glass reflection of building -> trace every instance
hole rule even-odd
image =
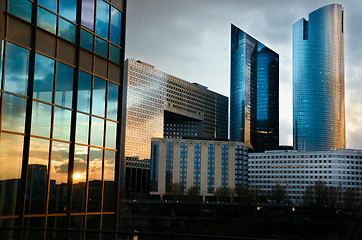
[[[149,162],[151,151],[151,137],[223,139],[228,139],[228,98],[224,96],[211,91],[201,85],[194,83],[190,83],[156,69],[151,65],[143,62],[127,59],[126,62],[125,80],[127,81],[127,87],[125,95],[127,99],[126,104],[126,119],[125,148],[126,165],[129,167],[138,167],[134,159],[141,163],[142,167],[149,168]],[[148,163],[148,167],[144,163],[145,159]]]
[[[342,5],[338,4],[331,4],[316,10],[309,14],[309,20],[302,18],[293,25],[293,138],[294,148],[299,151],[329,150],[333,150],[345,148],[345,111],[344,88],[344,29],[343,22],[344,14]]]
[[[125,10],[126,0],[105,1],[101,0],[40,0],[36,1],[20,0],[6,0],[0,7],[1,16],[0,29],[1,35],[0,102],[1,106],[0,145],[0,227],[25,227],[91,229],[116,229],[116,205],[119,188],[120,166],[120,122],[122,97],[119,91],[123,85],[123,70],[125,27]],[[45,238],[63,238],[65,232],[23,232],[23,237]],[[6,237],[15,237],[16,232],[8,231]],[[82,234],[71,236],[75,239],[86,237]]]
[[[230,139],[233,141],[239,141],[251,144],[256,152],[277,148],[279,144],[279,55],[240,29],[231,24],[231,71],[230,75],[231,79],[230,92]]]

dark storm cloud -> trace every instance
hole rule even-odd
[[[55,172],[58,173],[68,173],[68,164],[61,164],[63,165],[55,166],[54,165]]]
[[[292,72],[292,25],[302,18],[308,19],[309,13],[323,6],[334,2],[322,0],[318,1],[312,0],[298,1],[294,0],[184,0],[130,0],[128,4],[127,14],[126,57],[145,60],[156,67],[156,68],[191,82],[198,82],[206,86],[210,89],[229,96],[230,42],[230,23],[234,24],[270,48],[279,53],[280,61],[280,82],[281,86],[280,115],[281,144],[290,143],[291,126],[292,96],[291,92]],[[345,10],[345,53],[346,105],[351,101],[360,101],[353,89],[362,90],[362,67],[362,30],[360,26],[362,19],[362,0],[345,0],[340,2]],[[355,114],[358,110],[355,105],[347,109],[347,120],[350,113]],[[347,147],[350,140],[351,145],[355,146],[355,140],[347,138]],[[349,124],[355,124],[347,121],[347,130]],[[362,148],[362,142],[358,148]],[[362,128],[357,130],[362,132]]]

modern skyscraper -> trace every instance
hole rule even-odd
[[[293,25],[293,138],[294,148],[299,151],[328,150],[333,150],[345,148],[345,111],[344,88],[344,42],[343,9],[340,4],[331,4],[316,10],[309,14],[309,20],[302,18]]]
[[[126,59],[126,65],[125,78],[127,85],[125,89],[126,106],[125,158],[131,160],[126,162],[135,163],[137,158],[140,162],[146,159],[149,161],[151,152],[151,137],[163,138],[188,138],[227,139],[228,119],[228,98],[212,91],[201,85],[188,82],[158,70],[151,65],[143,62]]]
[[[262,151],[278,147],[279,143],[279,55],[235,26],[231,24],[231,71],[230,76],[231,80],[230,91],[231,96],[230,101],[230,140],[237,141],[248,143],[252,145],[255,151]]]
[[[21,0],[7,0],[0,3],[1,68],[0,81],[0,215],[0,227],[28,227],[91,230],[116,229],[117,224],[117,207],[120,185],[121,165],[120,161],[123,71],[124,57],[126,0],[105,1],[101,0],[39,0],[35,1]],[[36,239],[49,238],[67,239],[65,231],[21,231],[23,237]],[[18,239],[19,231],[1,231],[1,238]],[[83,239],[86,235],[78,233],[69,238]]]

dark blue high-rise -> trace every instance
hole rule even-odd
[[[276,148],[279,144],[279,55],[234,25],[231,25],[231,68],[230,79],[231,77],[230,92],[231,96],[230,101],[230,139],[233,141],[238,141],[251,144],[255,151],[262,151]]]

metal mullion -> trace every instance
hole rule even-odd
[[[86,229],[86,225],[87,217],[86,218],[88,211],[88,198],[89,182],[89,170],[90,154],[90,147],[88,147],[87,150],[88,154],[87,155],[87,169],[86,182],[86,186],[85,203],[85,207],[83,221],[84,219],[84,224],[83,228]],[[83,235],[83,239],[85,236],[86,235]],[[90,142],[90,137],[89,140]]]
[[[100,212],[102,213],[103,212],[103,208],[104,192],[104,169],[105,155],[105,151],[103,148],[103,152],[102,167],[102,177],[101,194],[101,207]],[[100,215],[99,230],[102,230],[103,215],[101,214]],[[100,237],[101,239],[101,235],[100,233]]]
[[[20,226],[23,227],[24,225],[24,219],[26,203],[26,195],[28,175],[28,170],[30,141],[30,137],[32,116],[32,103],[34,84],[35,53],[36,34],[32,34],[32,48],[29,54],[29,65],[27,93],[28,98],[27,99],[26,112],[24,137],[23,152],[21,179],[21,184],[20,189],[21,187],[20,206]],[[34,3],[32,6],[32,22],[36,22],[37,18],[37,11],[36,6]],[[20,234],[21,238],[23,236],[23,232],[21,230]],[[35,31],[34,28],[31,30]]]
[[[0,131],[2,128],[2,120],[4,99],[4,92],[5,78],[5,74],[6,60],[5,62],[6,57],[5,57],[7,53],[7,47],[5,47],[5,45],[7,46],[7,42],[4,41],[4,46],[4,50],[2,58],[2,63],[1,63],[3,67],[2,70],[2,82],[1,91],[2,93],[0,99]],[[0,55],[1,53],[2,52],[0,48]],[[1,44],[0,44],[1,47],[3,45]],[[1,132],[0,135],[1,137]],[[1,31],[0,33],[1,35]],[[1,36],[2,38],[2,35]]]
[[[49,204],[50,186],[51,169],[52,165],[51,166],[52,154],[52,145],[53,141],[51,139],[49,142],[48,165],[48,175],[47,184],[46,201],[46,208],[45,215],[46,213],[45,222],[45,228],[47,228],[48,212]],[[44,232],[44,239],[46,236],[46,232]],[[52,129],[51,130],[52,132]]]
[[[120,207],[119,203],[121,199],[121,193],[124,197],[125,189],[125,174],[126,168],[125,163],[123,159],[125,160],[124,151],[125,144],[124,143],[125,134],[124,130],[125,122],[125,112],[126,110],[123,104],[123,93],[124,89],[126,89],[124,76],[122,73],[121,76],[118,95],[118,104],[117,117],[118,125],[117,123],[116,149],[117,149],[115,161],[115,182],[116,180],[115,189],[116,196],[115,203],[115,219],[115,230],[117,231],[119,228],[119,217]],[[127,1],[123,1],[122,15],[121,40],[121,52],[120,61],[121,73],[125,71],[126,65],[124,61],[125,55],[125,51],[124,47],[125,45],[126,23],[126,17]]]
[[[55,111],[55,105],[54,107],[55,98],[56,78],[57,66],[57,62],[55,59],[54,64],[54,69],[53,67],[54,75],[54,76],[52,80],[53,82],[53,87],[52,92],[53,92],[52,96],[51,111],[50,133],[50,137],[49,156],[49,162],[48,167],[49,165],[48,173],[47,188],[46,207],[46,215],[47,215],[45,219],[45,227],[47,227],[47,223],[49,210],[49,202],[50,188],[50,184],[52,161],[52,154],[53,144],[54,140],[53,139]],[[44,232],[44,239],[46,236],[46,232]]]

